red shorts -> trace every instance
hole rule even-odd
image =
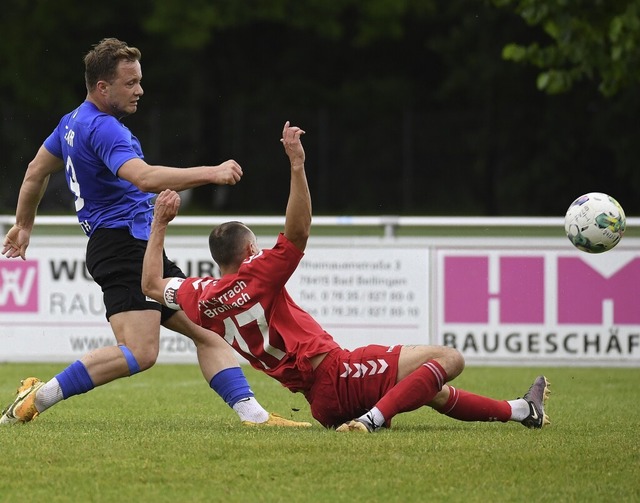
[[[360,416],[372,408],[385,393],[396,384],[399,354],[402,346],[393,346],[369,345],[351,351],[339,348],[330,351],[314,372],[314,384],[305,395],[310,405],[313,417],[325,427],[336,427],[345,422]]]

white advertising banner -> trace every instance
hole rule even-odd
[[[318,320],[341,345],[350,349],[367,344],[442,344],[457,347],[472,364],[586,365],[640,366],[640,245],[629,238],[614,250],[598,256],[576,251],[564,239],[398,238],[344,238],[312,238],[300,266],[287,285],[292,297]],[[33,237],[26,261],[0,258],[0,361],[73,361],[94,348],[116,343],[105,317],[100,288],[94,284],[85,267],[86,237]],[[168,237],[166,249],[169,256],[190,276],[218,275],[209,256],[205,237]],[[187,338],[162,329],[159,362],[196,362],[194,345]],[[271,246],[276,238],[259,238],[260,247]]]
[[[387,245],[361,246],[346,246],[308,247],[303,260],[287,285],[288,290],[296,301],[319,321],[325,330],[331,334],[343,347],[350,349],[373,343],[384,345],[409,344],[429,344],[429,256],[427,248],[391,246]]]
[[[457,347],[469,362],[493,363],[510,362],[580,365],[640,365],[640,252],[620,249],[597,255],[571,250],[564,246],[541,246],[524,249],[501,248],[498,242],[494,248],[475,247],[437,248],[435,252],[437,277],[434,296],[437,343]]]
[[[0,361],[41,361],[66,362],[75,360],[91,350],[115,344],[115,339],[106,318],[100,287],[94,283],[85,266],[85,250],[87,239],[81,236],[59,238],[33,237],[27,253],[27,260],[0,258]],[[159,362],[196,362],[195,347],[189,339],[181,335],[161,329]],[[212,270],[211,259],[206,258],[206,239],[202,239],[197,247],[180,244],[174,248],[185,258],[182,265],[184,272],[210,274]],[[191,258],[204,243],[205,249],[200,251],[205,260]]]

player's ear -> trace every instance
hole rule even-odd
[[[96,88],[103,96],[106,92],[108,87],[108,82],[107,82],[103,80],[99,80],[96,85]]]
[[[250,238],[252,239],[248,239],[246,246],[246,249],[248,253],[247,257],[249,257],[255,255],[260,252],[260,249],[257,244],[255,237]]]

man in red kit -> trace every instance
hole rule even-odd
[[[281,142],[290,161],[291,181],[284,228],[273,248],[260,250],[253,231],[240,222],[227,222],[213,229],[209,238],[210,251],[221,272],[221,278],[162,278],[162,253],[167,226],[178,213],[180,197],[175,191],[162,191],[156,202],[154,220],[143,264],[142,287],[145,294],[171,308],[184,311],[192,321],[219,334],[255,368],[265,372],[293,392],[302,392],[310,405],[313,417],[324,426],[342,432],[352,431],[373,432],[384,426],[389,426],[394,415],[427,405],[452,418],[465,421],[517,421],[529,428],[541,428],[550,422],[544,410],[549,384],[544,376],[538,376],[523,398],[508,401],[489,398],[455,388],[447,383],[459,375],[464,367],[464,359],[456,349],[444,346],[415,345],[393,346],[368,345],[351,351],[343,348],[306,312],[299,307],[288,294],[285,285],[303,257],[311,226],[311,200],[305,172],[305,154],[301,141],[304,131],[286,122],[284,126]],[[380,363],[379,372],[364,374],[349,371],[372,360]]]

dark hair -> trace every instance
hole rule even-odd
[[[252,231],[245,225],[238,221],[230,221],[222,224],[214,228],[210,234],[209,239],[209,248],[212,257],[219,267],[239,266],[242,261],[246,258],[245,253],[245,248],[248,241],[252,236]]]
[[[110,82],[116,77],[118,64],[121,60],[132,61],[139,61],[141,58],[141,52],[136,47],[129,47],[126,43],[115,38],[105,38],[95,45],[84,57],[85,71],[85,81],[88,92],[92,91],[100,80],[104,80]]]

